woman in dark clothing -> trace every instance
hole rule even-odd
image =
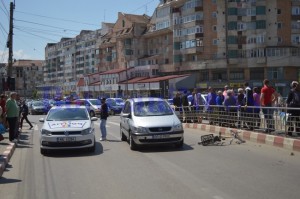
[[[294,135],[292,133],[294,130],[294,121],[296,124],[296,132],[300,132],[300,111],[299,109],[291,109],[293,108],[300,108],[300,86],[298,82],[294,81],[291,85],[292,89],[290,91],[288,95],[287,101],[287,105],[290,109],[287,110],[288,114],[289,112],[288,123],[289,126],[288,131],[288,135],[290,136]]]
[[[29,112],[28,107],[25,102],[25,101],[22,102],[21,113],[20,128],[22,129],[23,122],[24,118],[25,120],[30,126],[29,130],[30,129],[34,128],[33,127],[33,126],[30,121],[29,122],[27,115],[28,117]]]

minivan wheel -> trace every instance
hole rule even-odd
[[[132,150],[136,150],[137,148],[137,146],[133,139],[131,135],[131,132],[129,135],[129,141],[130,149]]]
[[[184,143],[184,140],[182,139],[183,140],[175,144],[175,147],[178,148],[182,148]]]
[[[95,117],[95,112],[94,111],[90,111],[90,117]]]
[[[42,149],[41,147],[40,152],[42,155],[45,155],[47,151],[45,150],[47,149]]]
[[[93,146],[88,148],[88,152],[92,153],[95,152],[96,146],[94,141],[94,145]]]
[[[120,135],[121,141],[126,141],[127,139],[127,138],[124,134],[121,129],[121,126],[120,129]]]

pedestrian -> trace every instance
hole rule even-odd
[[[188,99],[188,94],[186,90],[185,90],[183,95],[182,98],[183,114],[183,121],[187,123],[191,123],[191,118],[190,111],[191,113],[190,105]]]
[[[289,126],[287,134],[290,136],[293,136],[292,132],[293,133],[294,131],[299,132],[300,132],[300,91],[300,86],[298,82],[294,81],[291,84],[291,89],[288,95],[287,101],[286,101],[288,109],[287,112],[289,114],[288,119],[288,124]],[[294,129],[294,122],[296,125],[296,129]]]
[[[217,94],[215,92],[214,88],[210,87],[208,88],[207,103],[207,110],[209,118],[209,124],[211,124],[211,125],[215,122],[216,114],[215,116],[216,110],[215,111],[216,107],[216,100]]]
[[[0,97],[0,105],[2,109],[1,120],[2,120],[2,124],[3,124],[5,128],[8,128],[8,124],[6,118],[6,106],[5,108],[6,104],[7,96],[5,94],[1,94]]]
[[[30,121],[29,122],[27,115],[28,117],[29,111],[27,104],[25,103],[25,99],[22,103],[21,110],[21,114],[20,127],[22,130],[22,127],[24,119],[25,119],[25,120],[30,126],[29,130],[30,129],[34,128],[33,127],[33,126]]]
[[[266,78],[263,82],[264,85],[262,89],[261,90],[260,102],[262,110],[263,111],[266,124],[267,127],[266,128],[265,133],[269,133],[275,130],[274,127],[272,119],[273,118],[274,110],[270,107],[272,107],[272,103],[277,100],[278,94],[272,86],[271,88],[270,81],[267,79]]]
[[[245,95],[245,100],[244,98],[245,104],[245,120],[247,124],[248,129],[253,130],[254,128],[254,104],[253,91],[249,85],[249,83],[247,82],[244,83]]]
[[[253,117],[256,124],[254,127],[256,128],[260,128],[260,120],[261,122],[260,113],[260,96],[259,89],[258,87],[254,87],[253,90],[254,108],[255,106],[253,113]]]
[[[226,122],[229,127],[233,128],[235,127],[235,123],[237,119],[237,109],[236,107],[237,101],[233,94],[233,90],[227,90],[227,96],[224,101],[224,106],[226,113],[227,122]]]
[[[10,98],[7,99],[6,104],[6,116],[9,126],[9,139],[11,142],[15,142],[18,136],[18,132],[17,127],[16,127],[18,123],[19,109],[16,99],[17,97],[17,93],[15,92],[11,92],[10,94]]]
[[[201,94],[198,90],[199,89],[195,88],[194,89],[192,93],[192,100],[191,104],[192,112],[194,113],[193,122],[196,123],[201,123],[202,121],[201,113],[203,109],[203,104],[204,106],[203,100]]]
[[[180,111],[181,113],[182,109],[182,104],[181,93],[179,92],[178,91],[173,99],[173,104],[175,107],[175,111]]]
[[[226,85],[225,84],[223,93],[224,99],[224,101],[227,96],[228,85]]]
[[[101,120],[100,123],[100,128],[101,134],[100,141],[105,141],[106,139],[107,133],[106,126],[106,122],[109,115],[108,114],[108,107],[106,103],[106,98],[102,98],[101,101],[101,105],[100,120]]]
[[[225,98],[223,95],[223,93],[220,89],[217,93],[216,102],[217,107],[218,105],[218,122],[220,126],[223,126],[224,122],[225,114],[224,104],[223,106]],[[227,96],[227,91],[226,94]]]
[[[237,99],[237,104],[239,113],[238,116],[238,128],[243,128],[245,124],[245,100],[244,89],[242,88],[238,88]]]

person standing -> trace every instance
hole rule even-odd
[[[181,93],[179,92],[178,91],[173,99],[173,104],[175,107],[175,111],[180,111],[181,113],[182,109],[182,106]]]
[[[254,107],[253,109],[254,104],[253,91],[250,87],[248,82],[246,82],[244,83],[245,91],[245,107],[246,111],[245,116],[247,118],[245,118],[247,125],[247,127],[251,130],[255,129],[254,128]]]
[[[6,102],[7,98],[5,94],[1,94],[0,97],[0,105],[2,109],[1,120],[2,120],[2,124],[3,124],[5,128],[8,128],[8,125],[6,119],[6,109],[5,105],[6,107]]]
[[[217,94],[215,92],[214,88],[210,87],[208,88],[207,103],[207,109],[209,120],[209,124],[213,125],[212,124],[216,121],[215,120],[216,114],[215,116],[216,110],[216,102]]]
[[[274,128],[273,121],[272,121],[274,110],[270,107],[272,107],[272,103],[277,100],[278,94],[273,87],[270,86],[270,81],[267,79],[266,78],[263,82],[264,85],[262,89],[261,90],[260,102],[266,123],[267,127],[265,131],[267,133],[269,133],[275,130]]]
[[[187,123],[191,123],[190,107],[190,105],[188,99],[188,94],[186,90],[185,90],[183,95],[182,98],[183,115],[183,121]]]
[[[106,127],[106,123],[108,116],[108,107],[106,103],[106,98],[102,98],[101,101],[101,105],[100,120],[101,120],[100,124],[100,128],[101,134],[100,141],[104,141],[106,140],[107,132]]]
[[[296,132],[300,132],[300,123],[299,125],[300,119],[300,109],[299,111],[300,105],[300,86],[298,82],[294,81],[291,83],[291,87],[292,87],[288,95],[288,97],[286,101],[287,105],[290,109],[287,110],[287,113],[289,113],[288,122],[289,126],[287,135],[288,134],[289,136],[293,136],[294,126],[294,121],[296,124]]]
[[[221,127],[224,124],[225,114],[224,104],[225,98],[223,95],[223,93],[220,89],[217,93],[216,102],[217,107],[218,105],[218,122]],[[227,96],[227,92],[226,90],[226,94]]]
[[[237,101],[233,94],[233,92],[232,90],[228,90],[227,92],[227,96],[224,101],[224,107],[226,112],[227,124],[230,128],[235,128],[235,123],[237,119],[237,109],[236,107]]]
[[[30,121],[29,122],[27,115],[28,117],[29,111],[27,104],[26,105],[25,101],[22,102],[21,113],[20,127],[22,130],[22,127],[24,119],[25,119],[25,120],[30,126],[29,130],[30,129],[34,128],[33,127],[33,126]]]
[[[9,126],[9,139],[12,143],[18,136],[18,128],[16,127],[18,123],[19,109],[19,107],[16,100],[17,96],[17,93],[15,92],[11,92],[10,94],[10,98],[7,99],[6,104],[6,115]]]
[[[253,91],[254,106],[255,106],[253,113],[254,120],[256,124],[256,126],[254,127],[260,128],[260,119],[261,121],[260,114],[260,96],[259,89],[258,87],[254,87],[253,90]]]

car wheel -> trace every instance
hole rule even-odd
[[[93,146],[88,148],[88,152],[92,152],[91,153],[95,152],[96,146],[95,142],[94,140],[94,145]]]
[[[41,147],[40,152],[42,155],[45,155],[47,151],[46,149],[42,149]]]
[[[178,148],[182,148],[184,143],[184,140],[182,139],[183,140],[175,144],[175,147]]]
[[[131,132],[129,135],[129,141],[130,149],[132,150],[136,150],[137,148],[137,146],[133,139],[131,135]]]
[[[126,141],[127,139],[127,138],[124,134],[121,129],[121,126],[120,129],[120,133],[121,141]]]
[[[111,115],[115,115],[115,111],[113,110],[111,110]]]
[[[90,111],[90,117],[95,117],[95,112],[94,111]]]

